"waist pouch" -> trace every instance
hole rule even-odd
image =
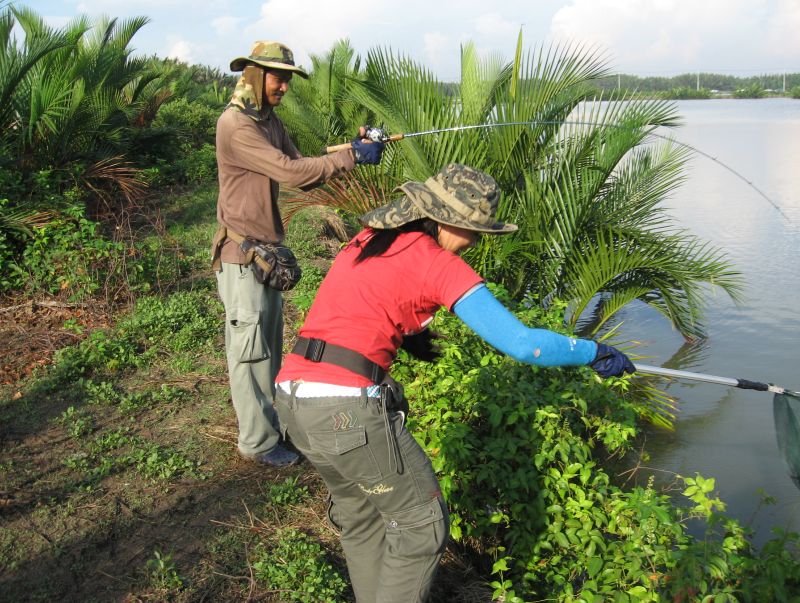
[[[404,389],[402,385],[387,374],[379,384],[380,388],[380,395],[386,409],[390,412],[401,411],[407,416],[409,412],[409,405],[404,393]]]
[[[260,242],[250,238],[244,238],[240,244],[241,249],[245,256],[245,264],[250,266],[257,281],[280,291],[287,291],[292,289],[300,280],[302,273],[301,269],[291,249],[283,245]]]

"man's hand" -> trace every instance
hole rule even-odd
[[[385,144],[380,142],[373,142],[366,139],[354,138],[351,144],[355,154],[355,160],[357,164],[379,164],[381,160]]]
[[[376,165],[380,163],[385,145],[383,142],[376,142],[363,137],[366,135],[366,129],[363,125],[359,130],[359,135],[351,141],[351,145],[355,154],[355,159],[357,164],[371,164]]]
[[[634,365],[626,355],[615,348],[601,343],[597,343],[597,350],[595,358],[589,365],[599,374],[604,378],[620,376],[626,373],[634,373],[636,369]]]

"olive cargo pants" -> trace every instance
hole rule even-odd
[[[277,388],[276,405],[282,429],[287,432],[292,442],[314,465],[326,483],[331,497],[329,519],[340,530],[350,578],[358,603],[408,603],[424,601],[428,594],[439,562],[444,552],[448,536],[447,510],[429,459],[405,427],[402,413],[385,413],[379,398],[368,397],[364,388],[360,396],[301,398]]]
[[[274,380],[280,370],[283,335],[282,297],[280,292],[257,282],[250,268],[236,264],[222,263],[222,270],[216,273],[219,294],[225,308],[225,343],[231,395],[239,426],[238,447],[242,454],[249,456],[270,451],[278,444],[280,436],[277,427],[277,418],[273,408]]]

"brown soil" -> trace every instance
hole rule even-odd
[[[0,351],[0,385],[11,385],[23,378],[29,377],[34,370],[49,363],[55,351],[65,346],[73,344],[83,337],[76,329],[86,332],[108,325],[108,315],[102,308],[96,305],[68,303],[54,300],[38,301],[29,300],[21,298],[8,298],[0,302],[0,340],[2,344]],[[64,326],[67,321],[72,321],[75,327],[68,329]]]
[[[328,551],[330,560],[346,575],[337,537],[324,520],[325,488],[315,471],[306,463],[284,471],[256,466],[235,455],[236,419],[227,399],[227,380],[223,360],[212,359],[202,374],[179,375],[155,368],[142,378],[148,383],[125,383],[129,388],[150,387],[166,383],[191,392],[187,402],[143,411],[132,418],[110,410],[99,418],[87,438],[122,425],[163,446],[177,446],[189,439],[199,442],[195,449],[207,478],[164,481],[140,479],[128,472],[109,476],[87,489],[78,472],[69,469],[63,461],[85,448],[85,441],[73,438],[60,418],[69,405],[81,405],[62,392],[38,395],[29,378],[36,368],[51,362],[55,351],[85,336],[63,326],[68,319],[86,332],[108,325],[109,316],[92,305],[8,300],[0,309],[0,365],[2,372],[0,395],[0,601],[281,601],[285,598],[254,579],[250,564],[255,551],[280,527],[291,526],[311,532]],[[453,601],[490,601],[490,590],[462,557],[451,552],[445,557],[430,601]],[[269,485],[280,483],[289,475],[298,476],[299,484],[308,487],[312,497],[302,505],[277,508],[268,502]],[[169,556],[184,585],[178,589],[161,586],[153,579],[152,565],[155,552]],[[296,317],[287,314],[287,344]]]

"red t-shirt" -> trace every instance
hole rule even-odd
[[[420,332],[441,306],[451,309],[463,294],[483,280],[460,256],[442,248],[429,236],[419,232],[401,233],[385,254],[353,264],[362,246],[374,232],[365,228],[338,255],[320,288],[299,335],[308,338],[316,338],[357,351],[385,369],[393,362],[404,335]],[[295,354],[288,354],[275,381],[299,380],[349,386],[366,386],[372,384],[369,380],[346,369],[324,362],[315,363]]]

